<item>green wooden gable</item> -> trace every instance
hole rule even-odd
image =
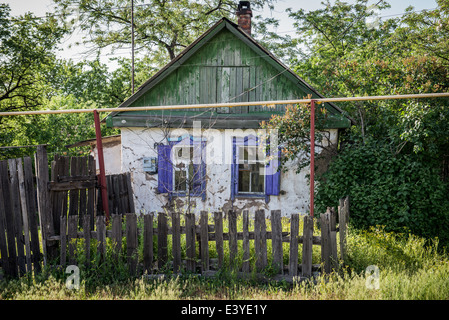
[[[223,18],[139,88],[137,92],[118,107],[127,107],[201,104],[235,102],[302,99],[310,93],[313,98],[324,97],[258,44],[235,24],[227,19]],[[189,128],[195,119],[212,123],[215,128],[257,128],[261,120],[268,120],[272,114],[283,114],[286,105],[277,106],[248,106],[229,108],[192,109],[155,111],[121,112],[111,113],[106,119],[107,125],[113,127],[124,127],[156,125],[163,121],[177,127],[181,124]],[[339,108],[333,104],[325,103],[328,113],[327,128],[345,128],[350,126],[351,120],[344,116]]]

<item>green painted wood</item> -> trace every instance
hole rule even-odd
[[[253,41],[239,32],[230,22],[225,19],[200,39],[178,59],[164,68],[154,77],[141,87],[135,96],[124,102],[123,106],[130,106],[134,107],[143,106],[178,105],[213,103],[291,99],[303,98],[309,94],[318,97],[308,86],[288,71],[277,61]],[[133,120],[136,115],[152,117],[163,114],[167,117],[176,116],[180,113],[184,116],[198,115],[206,110],[194,109],[179,111],[149,111],[118,113],[112,114],[106,121],[108,126],[142,126]],[[275,106],[259,106],[228,108],[218,108],[212,111],[219,117],[247,114],[251,116],[262,114],[267,114],[267,120],[273,113],[282,114],[285,110],[285,105]],[[338,117],[332,120],[332,127],[347,127],[350,121],[338,113]],[[336,110],[330,107],[329,114],[336,115]],[[121,121],[114,121],[118,116]]]

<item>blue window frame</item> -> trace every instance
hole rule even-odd
[[[280,172],[279,168],[281,151],[279,149],[275,157],[266,164],[266,157],[265,150],[261,150],[258,137],[252,136],[248,136],[244,138],[233,137],[233,153],[231,169],[231,199],[233,200],[237,197],[264,197],[268,203],[270,195],[279,195],[280,189]]]
[[[185,196],[189,194],[191,196],[201,196],[205,201],[206,193],[206,170],[205,153],[206,141],[195,140],[191,137],[180,137],[178,140],[170,141],[168,145],[158,145],[158,193],[167,193],[171,196]]]

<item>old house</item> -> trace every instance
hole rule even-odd
[[[307,213],[309,204],[309,194],[306,169],[297,174],[294,169],[282,173],[279,169],[278,147],[270,145],[269,152],[260,146],[264,144],[263,133],[259,130],[261,121],[268,121],[272,114],[283,114],[286,105],[269,106],[259,105],[228,108],[200,108],[122,112],[111,113],[106,119],[107,126],[121,128],[121,154],[122,172],[131,171],[135,198],[136,212],[157,212],[171,206],[177,209],[197,212],[201,210],[212,211],[223,209],[257,207],[269,210],[280,209],[284,215],[300,212]],[[140,106],[168,106],[233,102],[249,102],[296,99],[311,95],[316,98],[324,97],[299,77],[251,37],[251,10],[248,1],[241,1],[237,11],[238,25],[225,18],[220,20],[175,58],[141,86],[132,96],[121,104],[121,108]],[[350,127],[350,121],[337,106],[327,103],[327,126],[331,143],[337,142],[339,130]]]

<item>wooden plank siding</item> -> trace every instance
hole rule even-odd
[[[296,86],[293,82],[282,76],[276,77],[280,73],[265,62],[264,57],[255,52],[228,30],[224,29],[207,43],[193,56],[130,106],[175,105],[232,102],[267,100],[274,100],[282,98],[302,97],[307,94]],[[221,108],[215,111],[219,113],[237,113],[284,112],[284,106],[279,106],[273,109],[266,106],[255,106],[251,107]],[[257,87],[250,92],[244,93],[252,87]],[[276,81],[268,81],[275,76]],[[189,111],[199,111],[197,108]]]
[[[310,94],[310,90],[296,78],[284,69],[275,68],[272,57],[267,63],[268,54],[260,50],[256,50],[227,28],[224,28],[200,47],[197,51],[181,64],[177,63],[168,66],[162,80],[157,81],[129,105],[130,107],[149,106],[199,104],[250,101],[265,101],[285,99],[301,98]],[[128,112],[112,116],[108,121],[108,125],[117,126],[140,126],[141,115],[172,117],[181,117],[206,112],[205,120],[212,114],[218,117],[252,117],[256,114],[263,119],[269,119],[272,114],[282,114],[285,110],[285,104],[275,106],[247,106],[231,108],[217,108],[213,110],[188,109],[180,111],[154,111]],[[336,113],[333,108],[329,114]],[[127,121],[122,123],[123,118]]]

